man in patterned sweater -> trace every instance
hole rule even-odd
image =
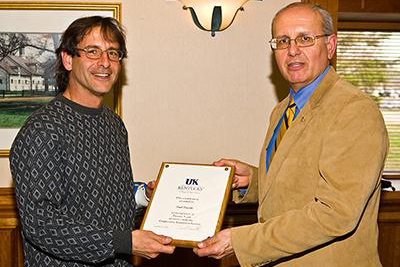
[[[116,19],[95,16],[76,20],[68,28],[63,35],[60,46],[56,52],[58,58],[57,81],[61,94],[51,101],[42,109],[30,116],[18,134],[11,149],[10,158],[11,171],[15,184],[17,200],[21,222],[24,247],[25,266],[130,266],[129,259],[131,254],[153,259],[160,253],[173,253],[174,247],[168,244],[173,240],[168,237],[157,235],[149,231],[133,230],[136,205],[135,197],[131,184],[133,180],[130,162],[127,131],[121,119],[108,108],[102,105],[103,95],[110,91],[117,79],[121,69],[121,61],[126,55],[125,34]]]

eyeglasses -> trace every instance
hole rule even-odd
[[[315,40],[322,37],[326,37],[330,35],[328,34],[318,35],[306,34],[304,35],[300,35],[293,39],[290,38],[286,36],[278,38],[274,38],[269,41],[270,45],[273,50],[279,50],[286,49],[291,45],[291,41],[295,42],[296,46],[301,47],[307,47],[312,46],[315,44]]]
[[[92,59],[98,59],[102,56],[103,52],[106,52],[108,56],[109,60],[114,61],[120,61],[123,57],[123,53],[119,50],[111,48],[103,51],[99,48],[95,47],[87,47],[83,49],[81,49],[77,48],[78,51],[83,51],[86,55],[87,58]]]

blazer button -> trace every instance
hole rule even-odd
[[[259,220],[260,223],[264,223],[265,221],[265,220],[262,216]]]

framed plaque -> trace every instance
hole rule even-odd
[[[175,163],[168,163],[164,162],[161,167],[156,183],[154,192],[145,214],[141,227],[142,230],[150,230],[157,234],[165,235],[173,238],[172,245],[183,247],[196,247],[198,242],[212,236],[220,230],[229,196],[232,180],[234,173],[234,168],[226,166],[217,166],[201,164]]]

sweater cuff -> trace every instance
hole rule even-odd
[[[114,249],[116,254],[132,254],[132,235],[131,231],[127,230],[127,231],[114,230],[113,233],[113,241]]]

